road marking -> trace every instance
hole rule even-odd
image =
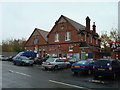
[[[30,77],[32,76],[24,73],[18,72],[11,70],[8,71],[10,72],[22,75]]]
[[[70,84],[57,81],[52,80],[48,80],[51,82],[64,85],[72,87],[85,89],[89,90],[93,90],[88,88],[87,88],[75,85]]]
[[[104,84],[105,82],[104,81],[96,80],[89,80],[89,82],[97,83],[101,83]]]

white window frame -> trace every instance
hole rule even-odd
[[[59,42],[59,35],[60,34],[56,33],[54,39],[55,42]]]
[[[70,32],[66,32],[65,35],[65,41],[70,41],[71,39],[71,33]]]

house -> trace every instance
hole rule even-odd
[[[37,55],[40,57],[45,57],[46,55],[46,51],[44,50],[47,50],[47,36],[49,32],[47,31],[36,28],[35,28],[33,32],[26,42],[24,46],[24,51],[30,52],[28,51],[32,52],[30,51],[38,53]]]
[[[95,22],[93,23],[92,28],[94,30],[90,30],[90,19],[87,15],[86,20],[86,26],[83,25],[78,23],[77,22],[62,15],[61,15],[59,19],[55,22],[55,24],[51,30],[50,31],[50,32],[45,31],[38,29],[35,28],[35,29],[32,34],[27,41],[25,45],[25,51],[33,51],[38,53],[38,56],[43,57],[47,55],[52,56],[50,57],[55,57],[70,58],[77,58],[81,59],[94,58],[100,58],[100,47],[101,39],[100,41],[99,36],[96,32],[96,27]]]

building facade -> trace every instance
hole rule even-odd
[[[100,41],[99,36],[96,32],[96,28],[95,21],[92,26],[92,30],[90,30],[90,18],[88,17],[86,17],[86,26],[83,25],[78,23],[77,22],[62,15],[61,15],[59,19],[55,22],[55,24],[51,30],[49,32],[35,28],[35,29],[27,41],[25,45],[25,51],[32,51],[38,53],[38,56],[41,57],[46,57],[44,56],[48,55],[52,57],[60,57],[69,59],[70,58],[77,58],[81,59],[94,58],[101,58],[100,53],[100,47],[101,39]]]

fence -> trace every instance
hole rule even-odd
[[[18,52],[0,52],[0,55],[3,55],[8,57],[9,56],[16,56],[14,55],[18,54]]]

